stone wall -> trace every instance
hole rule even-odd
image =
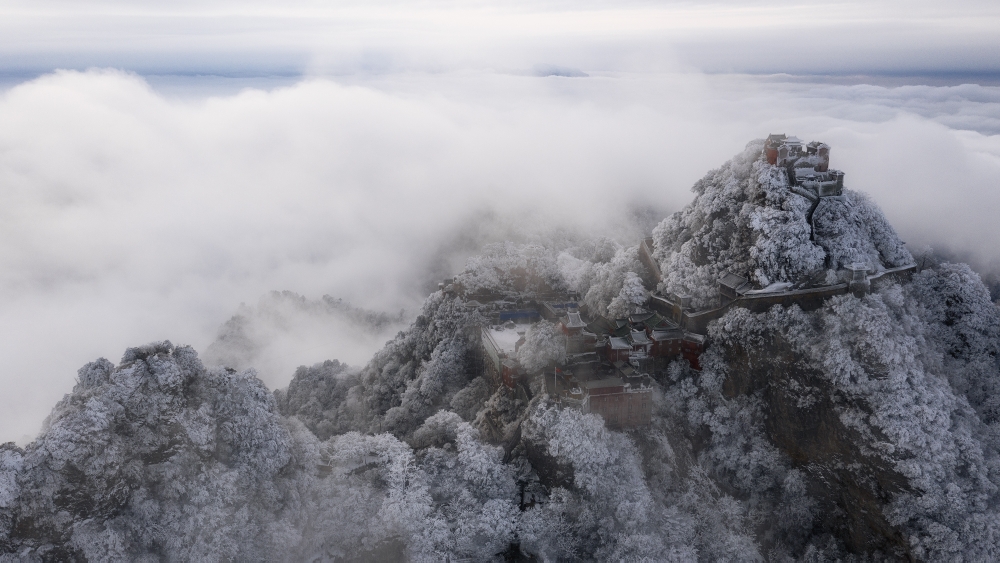
[[[719,307],[700,311],[685,311],[678,304],[659,295],[651,295],[646,305],[651,309],[679,323],[684,330],[698,334],[706,334],[708,325],[711,321],[723,317],[732,307],[741,307],[756,313],[764,312],[776,305],[788,307],[794,304],[807,311],[818,309],[829,297],[849,293],[848,283],[841,283],[835,285],[809,289],[760,294],[744,295]],[[908,280],[915,269],[915,264],[886,270],[868,277],[875,287],[887,282]]]

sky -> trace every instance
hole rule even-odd
[[[242,303],[252,307],[271,290],[290,290],[314,301],[326,294],[372,310],[412,316],[437,280],[461,269],[464,258],[490,240],[535,240],[570,233],[613,237],[627,244],[637,241],[636,214],[665,216],[691,201],[690,185],[755,139],[777,131],[832,145],[832,166],[846,171],[846,186],[870,194],[914,251],[929,246],[967,259],[983,273],[1000,272],[1000,9],[995,3],[603,2],[71,2],[7,0],[0,7],[0,442],[30,440],[56,401],[72,389],[78,367],[101,356],[117,361],[127,347],[165,338],[203,351]],[[291,319],[292,327],[277,356],[262,361],[259,374],[273,389],[287,384],[296,366],[334,358],[359,366],[396,331],[357,338],[345,322],[326,329]]]

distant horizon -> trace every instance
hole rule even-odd
[[[112,70],[138,75],[155,87],[159,84],[172,81],[190,81],[183,86],[193,85],[195,81],[231,81],[244,87],[263,88],[292,85],[301,80],[316,78],[339,79],[369,75],[378,77],[381,73],[350,73],[323,75],[311,75],[300,70],[272,71],[227,71],[221,69],[217,72],[184,72],[181,68],[170,71],[146,71],[132,67],[96,66],[39,68],[23,71],[0,71],[0,91],[60,71]],[[780,82],[842,85],[846,86],[869,85],[890,88],[909,86],[927,86],[942,87],[972,85],[991,87],[1000,86],[1000,72],[988,72],[977,73],[957,72],[953,73],[945,72],[918,73],[902,72],[874,74],[844,73],[810,74],[768,73],[736,73],[722,72],[700,73],[706,76],[741,76],[765,82]],[[530,74],[530,67],[518,72],[502,72],[497,74]]]

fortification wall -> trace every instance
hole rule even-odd
[[[826,300],[836,295],[846,294],[850,291],[847,282],[835,285],[801,290],[795,290],[772,293],[744,295],[737,299],[716,308],[696,312],[682,311],[680,305],[661,296],[652,295],[647,303],[651,309],[678,322],[683,329],[698,334],[707,334],[707,325],[712,321],[722,317],[733,307],[745,308],[755,313],[765,312],[775,305],[788,307],[794,304],[807,312],[820,308]],[[916,268],[915,264],[886,270],[868,277],[874,288],[885,283],[908,281]]]
[[[651,294],[647,303],[648,307],[652,310],[658,313],[680,325],[683,321],[683,316],[684,312],[680,305],[659,295]]]
[[[638,257],[641,263],[645,266],[652,276],[652,288],[655,288],[662,280],[662,274],[659,265],[653,256],[653,238],[646,238],[639,245]]]
[[[912,264],[905,266],[886,270],[882,272],[872,275],[868,278],[872,284],[873,288],[888,282],[894,282],[903,283],[908,281],[912,278],[912,274],[916,271],[916,265]]]

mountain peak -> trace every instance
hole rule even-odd
[[[767,140],[752,140],[744,150],[694,184],[695,198],[688,206],[664,220],[653,231],[653,255],[663,273],[660,292],[691,295],[694,307],[712,305],[717,295],[717,280],[728,271],[743,276],[760,289],[781,282],[794,284],[810,279],[832,281],[851,264],[862,263],[875,272],[912,263],[912,257],[878,206],[863,194],[843,187],[844,172],[829,169],[830,146],[815,141],[805,145],[795,138],[772,134]]]

